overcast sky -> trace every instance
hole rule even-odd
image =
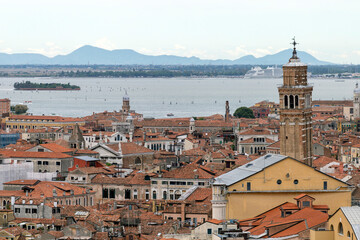
[[[257,57],[277,52],[290,47],[291,38],[295,35],[300,44],[297,49],[306,51],[321,60],[339,63],[352,63],[360,64],[360,32],[358,26],[360,22],[360,0],[339,1],[325,0],[236,0],[232,1],[220,0],[215,1],[209,0],[125,0],[63,0],[59,1],[49,0],[0,0],[0,52],[12,53],[27,52],[39,53],[49,56],[69,53],[79,47],[87,44],[107,49],[132,49],[145,54],[173,54],[181,56],[197,56],[204,59],[217,59],[221,58],[234,59],[251,53]]]

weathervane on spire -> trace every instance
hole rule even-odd
[[[295,41],[295,35],[293,39],[292,37],[293,42],[289,44],[292,44],[294,46],[293,49],[293,54],[292,59],[298,59],[296,49],[296,45],[300,44]]]

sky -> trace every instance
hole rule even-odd
[[[360,22],[360,1],[356,0],[339,1],[331,0],[215,0],[109,0],[0,0],[0,53],[40,53],[50,57],[60,54],[67,54],[84,45],[92,45],[110,50],[117,49],[132,49],[141,53],[151,55],[170,54],[189,57],[196,56],[205,59],[235,59],[251,54],[258,57],[279,52],[290,47],[291,39],[294,35],[299,43],[298,49],[309,53],[321,60],[344,64],[360,64],[360,32],[356,24]]]

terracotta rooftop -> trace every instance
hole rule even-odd
[[[170,178],[191,179],[195,179],[196,177],[200,179],[209,179],[215,176],[215,173],[208,169],[202,166],[197,164],[194,162],[195,163],[188,164],[183,166],[167,172],[163,174],[162,178]]]
[[[9,120],[46,120],[56,122],[83,122],[84,120],[80,118],[63,117],[57,116],[46,116],[24,115],[14,115],[9,118]]]
[[[247,143],[260,143],[258,144],[265,143],[269,143],[267,144],[271,143],[274,143],[275,141],[271,139],[267,138],[265,138],[265,142],[256,142],[254,137],[250,138],[244,140],[240,142],[240,144]]]
[[[5,185],[35,185],[41,181],[37,180],[29,180],[23,179],[25,180],[16,180],[3,183]]]
[[[264,237],[268,237],[277,238],[285,237],[298,234],[304,231],[319,225],[327,222],[329,216],[327,214],[315,209],[310,208],[306,208],[300,209],[293,211],[297,204],[291,203],[286,202],[265,212],[259,215],[254,218],[239,220],[239,226],[246,227],[249,232],[253,235],[259,235],[264,233],[268,229],[273,229],[272,233]],[[281,209],[286,209],[293,210],[291,214],[284,216],[283,217]],[[297,197],[304,196],[305,194]]]
[[[48,149],[53,152],[61,152],[59,153],[73,152],[73,150],[69,148],[67,148],[55,143],[49,143],[45,144],[41,144],[39,145],[47,149]]]
[[[123,155],[132,154],[142,153],[146,153],[155,152],[152,150],[147,148],[131,142],[122,142],[120,143],[121,147],[121,151]],[[112,149],[117,152],[119,151],[119,144],[117,143],[115,144],[111,144],[105,145],[108,147]]]
[[[73,157],[67,154],[55,152],[34,152],[18,151],[4,150],[0,150],[0,155],[1,155],[6,158],[41,158],[58,159],[67,158],[71,158]]]
[[[249,128],[251,129],[247,129],[240,132],[239,133],[238,135],[267,135],[277,135],[275,134],[274,134],[270,131],[268,129],[262,128]]]
[[[186,198],[186,201],[205,202],[210,202],[212,199],[212,189],[210,188],[197,188],[191,195]]]
[[[280,141],[277,141],[267,146],[266,148],[276,149],[280,149]]]

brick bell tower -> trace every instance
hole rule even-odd
[[[312,107],[311,109],[312,93],[313,87],[307,84],[307,65],[301,62],[297,56],[296,47],[297,43],[294,36],[292,44],[293,46],[293,54],[288,63],[283,66],[283,85],[278,88],[280,103],[280,153],[283,155],[289,156],[307,164],[307,165],[312,166],[313,157],[312,134]]]

